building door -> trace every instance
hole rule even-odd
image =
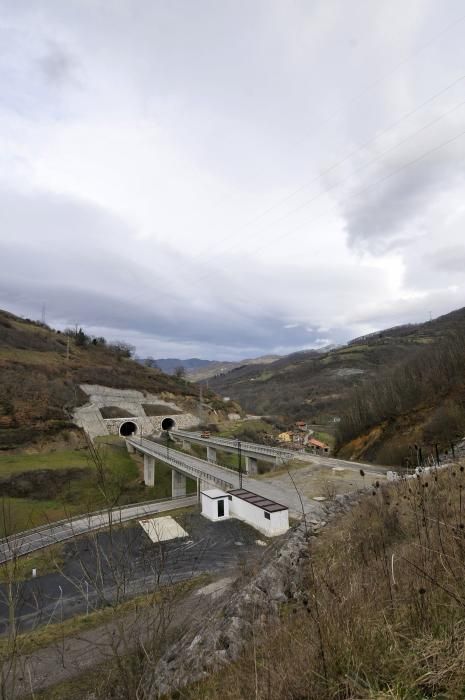
[[[224,517],[224,501],[225,500],[221,499],[217,501],[218,518],[219,517]]]

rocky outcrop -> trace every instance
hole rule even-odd
[[[267,560],[260,571],[234,591],[228,590],[213,609],[208,617],[189,629],[145,675],[144,682],[146,696],[155,699],[203,678],[222,665],[236,660],[254,631],[258,632],[268,621],[278,617],[280,605],[303,596],[305,589],[306,563],[309,557],[309,540],[334,515],[349,509],[361,494],[339,496],[331,503],[322,505],[316,515],[312,515],[312,519],[295,527],[281,542],[282,546],[271,548],[264,553]]]

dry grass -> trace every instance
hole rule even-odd
[[[328,526],[312,543],[306,575],[306,590],[299,601],[284,608],[280,623],[269,627],[251,642],[238,662],[177,697],[194,699],[233,698],[279,700],[381,698],[413,699],[428,698],[452,699],[465,697],[465,474],[461,465],[438,474],[432,473],[422,478],[378,487],[349,513]]]

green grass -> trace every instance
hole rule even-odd
[[[255,475],[254,478],[259,479],[264,479],[276,477],[285,474],[289,471],[293,471],[299,469],[310,466],[308,462],[302,462],[296,459],[292,459],[287,463],[276,468],[270,467],[272,468],[263,473]]]
[[[322,431],[315,431],[313,435],[311,437],[325,443],[331,447],[333,447],[335,442],[335,437],[329,433]]]
[[[77,505],[68,504],[54,500],[37,500],[26,498],[3,497],[0,502],[0,537],[4,537],[8,535],[30,529],[82,513],[85,510]]]
[[[261,382],[265,381],[274,376],[275,373],[271,371],[268,371],[270,370],[262,372],[257,378],[256,376],[256,381],[260,381]]]
[[[224,466],[232,469],[238,471],[238,453],[228,453],[220,450],[216,450],[217,456],[217,464],[220,466]],[[177,444],[175,449],[186,454],[193,455],[201,459],[206,460],[206,448],[201,445],[191,444],[191,449],[186,449]],[[244,471],[245,469],[245,456],[241,454],[241,464]]]
[[[35,454],[10,454],[0,455],[0,476],[5,476],[21,472],[40,469],[86,468],[90,465],[88,448],[78,450],[59,450],[51,452]]]
[[[0,538],[8,535],[59,520],[104,508],[110,503],[114,505],[124,505],[141,501],[157,500],[171,496],[172,471],[169,466],[157,460],[155,470],[155,487],[146,487],[143,483],[143,460],[129,454],[122,439],[112,436],[107,436],[96,441],[99,454],[104,466],[106,497],[99,483],[97,469],[91,460],[88,450],[66,450],[34,455],[23,454],[13,455],[5,455],[0,458],[0,474],[4,476],[41,469],[56,469],[68,467],[91,467],[90,473],[82,478],[71,479],[57,497],[46,499],[22,498],[5,496],[0,501]],[[186,484],[187,494],[196,493],[196,482],[188,478]]]

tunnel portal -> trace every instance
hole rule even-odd
[[[120,426],[119,430],[119,434],[124,437],[128,437],[137,433],[137,425],[132,421],[124,421]]]
[[[171,430],[175,428],[176,424],[173,418],[168,417],[163,419],[161,427],[162,427],[162,430],[167,431]]]

